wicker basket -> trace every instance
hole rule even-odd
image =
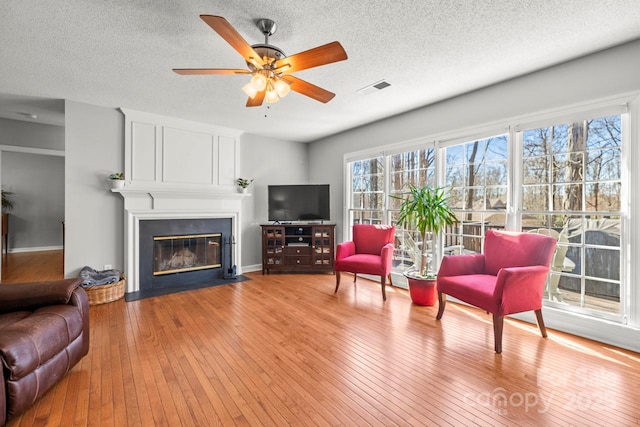
[[[96,305],[111,302],[119,299],[124,296],[126,277],[121,274],[121,280],[114,283],[103,285],[93,286],[85,289],[88,296],[89,304],[92,305]]]

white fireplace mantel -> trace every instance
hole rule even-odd
[[[236,243],[233,248],[233,259],[237,265],[241,267],[241,234],[239,229],[242,199],[249,195],[232,191],[228,188],[191,189],[185,188],[173,188],[150,186],[131,186],[117,189],[111,191],[121,194],[124,199],[125,224],[125,273],[127,277],[126,293],[136,292],[140,290],[139,261],[140,257],[139,246],[139,239],[140,221],[151,220],[181,219],[232,218],[232,233]]]

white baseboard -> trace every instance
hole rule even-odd
[[[36,252],[39,251],[45,251],[62,250],[64,246],[48,246],[46,247],[37,247],[17,248],[13,248],[9,250],[9,253]]]
[[[550,329],[553,329],[615,346],[636,352],[640,352],[640,329],[614,322],[552,308],[553,307],[542,307],[543,315],[545,326]],[[536,324],[535,318],[532,311],[509,316],[517,319]]]
[[[241,268],[241,272],[243,273],[247,273],[251,272],[260,271],[262,270],[262,264],[253,264],[255,265],[242,266]]]

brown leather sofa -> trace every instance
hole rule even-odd
[[[0,426],[4,424],[30,406],[50,388],[87,354],[89,349],[89,305],[86,292],[80,286],[81,278],[45,282],[14,284],[0,284]]]

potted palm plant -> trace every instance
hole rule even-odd
[[[437,297],[436,286],[436,273],[429,270],[427,235],[437,236],[446,226],[455,224],[458,220],[449,205],[449,197],[443,187],[431,187],[427,186],[419,187],[409,182],[407,192],[402,196],[391,196],[402,201],[397,222],[402,227],[415,229],[421,237],[422,244],[421,248],[417,250],[415,268],[408,270],[404,274],[408,281],[410,293],[413,302],[420,305],[434,305]]]

